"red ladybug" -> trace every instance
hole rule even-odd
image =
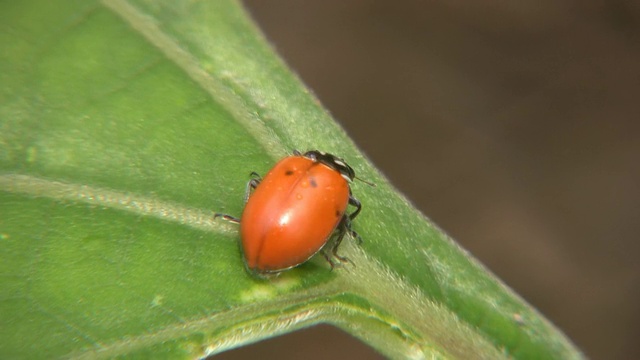
[[[347,258],[337,255],[337,249],[346,233],[361,241],[356,232],[351,229],[351,222],[361,211],[361,203],[351,195],[350,183],[355,177],[354,170],[341,159],[333,155],[315,150],[302,154],[296,151],[276,164],[262,180],[256,172],[251,174],[253,178],[248,182],[245,197],[246,204],[241,219],[222,214],[214,215],[240,224],[240,230],[245,263],[249,270],[260,275],[279,272],[302,264],[323,248],[334,234],[335,239],[330,253],[325,248],[323,255],[333,268],[337,264],[332,260],[332,256],[342,262],[348,262]],[[356,207],[353,212],[347,213],[348,204]]]

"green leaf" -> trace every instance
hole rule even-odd
[[[544,318],[491,275],[415,209],[372,167],[313,97],[277,58],[236,1],[112,0],[96,1],[4,1],[0,5],[0,289],[0,358],[67,357],[201,357],[321,322],[337,325],[393,358],[581,358],[579,351]],[[272,280],[254,279],[243,269],[236,225],[212,219],[215,211],[240,215],[244,188],[250,171],[265,172],[278,159],[293,150],[316,148],[347,158],[359,176],[377,183],[375,189],[357,182],[352,189],[365,206],[354,225],[365,241],[360,247],[348,239],[340,250],[356,264],[331,271],[321,256]]]

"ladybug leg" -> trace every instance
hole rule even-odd
[[[349,219],[350,220],[354,220],[355,218],[360,212],[362,208],[361,202],[352,195],[351,190],[350,188],[349,191],[349,204],[357,208],[356,209],[355,211],[348,215]]]
[[[362,237],[355,231],[349,226],[346,230],[349,234],[351,237],[355,239],[357,244],[360,245],[363,243]]]
[[[240,219],[230,215],[226,214],[219,213],[215,213],[214,215],[214,219],[220,217],[225,220],[228,221],[239,224],[240,223]]]
[[[332,260],[330,255],[328,252],[324,251],[323,250],[322,254],[325,259],[329,264],[331,269],[331,271],[333,271],[337,264]]]
[[[339,247],[347,232],[352,233],[356,233],[349,229],[350,223],[350,219],[348,216],[344,216],[340,222],[336,230],[337,234],[330,251],[329,249],[322,252],[324,257],[330,265],[332,271],[337,265],[341,265],[345,263],[353,263],[349,258],[342,256],[337,253]],[[338,259],[337,263],[333,260]]]
[[[333,256],[338,259],[341,263],[345,263],[352,262],[346,257],[341,256],[337,253],[339,245],[340,245],[344,237],[347,232],[347,228],[346,221],[344,227],[344,228],[340,230],[337,238],[336,239],[334,246],[333,246],[331,251]]]
[[[244,199],[244,203],[246,204],[252,191],[256,188],[262,179],[259,174],[255,172],[250,172],[251,180],[247,184]],[[236,217],[227,214],[219,213],[214,213],[214,219],[220,217],[225,220],[228,221],[239,224],[240,223],[240,219]]]
[[[345,231],[348,232],[357,242],[359,246],[362,242],[362,239],[358,233],[351,229],[351,221],[358,215],[362,208],[360,201],[355,198],[350,191],[349,200],[349,204],[357,208],[355,211],[348,215],[348,220],[345,225]]]
[[[249,181],[246,186],[244,199],[244,203],[246,204],[251,194],[252,190],[253,190],[258,186],[261,181],[262,180],[260,175],[259,174],[255,172],[251,172],[250,174],[251,178]]]

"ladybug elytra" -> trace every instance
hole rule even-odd
[[[214,215],[240,224],[240,232],[245,263],[248,270],[259,275],[277,273],[297,266],[305,262],[322,249],[330,239],[334,239],[331,251],[323,250],[323,255],[332,268],[336,265],[333,258],[343,263],[350,260],[337,254],[338,247],[347,233],[361,242],[357,233],[351,229],[351,222],[359,213],[362,207],[360,202],[352,196],[350,184],[355,178],[355,171],[343,160],[333,155],[315,150],[303,153],[297,152],[281,160],[262,178],[256,173],[251,174],[252,178],[247,185],[245,197],[245,207],[240,219],[224,214]],[[347,209],[349,205],[355,207],[354,211],[348,213]]]

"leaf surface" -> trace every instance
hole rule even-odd
[[[239,4],[233,1],[55,1],[32,0],[0,3],[0,192],[0,357],[21,358],[38,356],[84,358],[126,356],[197,358],[321,322],[338,325],[391,357],[480,358],[581,358],[580,354],[560,332],[485,270],[398,194],[358,151],[344,133],[270,49]],[[346,158],[359,176],[377,183],[375,189],[356,182],[352,190],[365,206],[354,227],[365,238],[361,247],[348,240],[340,250],[357,265],[330,271],[321,256],[270,281],[253,278],[244,271],[236,226],[212,218],[215,211],[240,215],[245,184],[251,171],[265,173],[276,160],[295,149],[305,150],[317,148]]]

